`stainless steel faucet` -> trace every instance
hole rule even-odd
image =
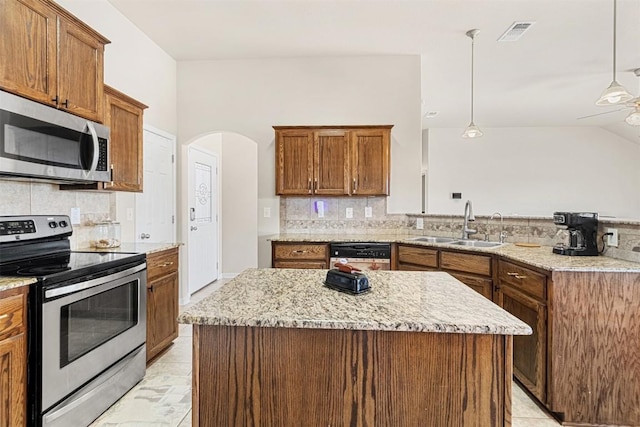
[[[499,216],[500,220],[501,231],[499,237],[499,239],[500,243],[504,243],[506,236],[504,229],[503,221],[503,217],[501,213],[499,212],[494,212],[489,219],[490,220],[494,219],[497,216]],[[488,232],[487,230],[486,240],[488,240]]]
[[[471,221],[475,221],[475,218],[473,214],[472,206],[472,202],[468,199],[465,205],[464,216],[464,220],[462,232],[462,239],[465,240],[469,239],[469,235],[477,233],[477,229],[469,229],[467,224]]]

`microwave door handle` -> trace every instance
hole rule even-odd
[[[91,165],[89,171],[85,172],[85,176],[89,176],[95,172],[99,158],[99,140],[94,126],[92,122],[87,122],[86,124],[88,128],[92,138],[93,144],[93,157]]]

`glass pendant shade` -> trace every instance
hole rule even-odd
[[[603,106],[614,105],[626,102],[632,99],[633,97],[628,91],[615,80],[613,80],[609,86],[602,94],[598,100],[596,101],[596,105]]]
[[[630,114],[625,118],[625,122],[630,125],[635,126],[640,126],[640,106],[636,107],[635,111]]]
[[[482,131],[477,127],[473,121],[472,120],[462,135],[463,138],[474,138],[479,137],[483,135]]]

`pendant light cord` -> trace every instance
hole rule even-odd
[[[616,43],[617,25],[616,21],[617,9],[617,0],[613,0],[613,81],[616,81]]]
[[[470,38],[472,38],[472,42],[471,63],[471,121],[473,124],[474,120],[474,51],[475,39],[475,35],[474,35]]]

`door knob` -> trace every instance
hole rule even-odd
[[[140,238],[144,240],[144,239],[148,239],[150,238],[150,234],[146,233],[142,233],[140,236]]]
[[[199,229],[195,226],[191,226],[190,229],[191,231],[195,231]]]

